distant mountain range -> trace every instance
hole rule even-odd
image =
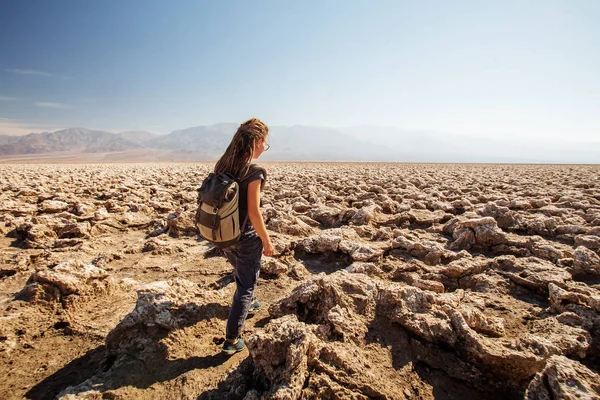
[[[124,132],[115,134],[97,130],[91,130],[83,128],[70,128],[54,132],[34,133],[22,136],[0,136],[0,155],[33,154],[38,154],[60,152],[80,152],[84,153],[107,152],[112,152],[143,148],[148,143],[159,136],[148,132]]]
[[[373,126],[367,126],[337,129],[298,125],[290,127],[270,126],[269,142],[272,148],[260,158],[265,161],[373,161],[406,162],[487,162],[548,163],[600,163],[600,141],[582,144],[568,143],[498,141],[490,139],[451,135],[428,131],[411,131]],[[22,136],[0,135],[0,161],[17,157],[24,160],[63,158],[68,154],[73,159],[100,161],[214,161],[223,153],[237,128],[237,124],[222,123],[216,125],[192,127],[162,135],[141,131],[114,133],[83,128],[71,128],[53,132],[33,133]]]

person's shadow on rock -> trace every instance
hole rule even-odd
[[[93,390],[103,392],[129,386],[144,389],[156,383],[172,380],[191,370],[212,368],[224,363],[230,357],[218,351],[212,354],[181,359],[172,359],[165,340],[174,330],[192,326],[202,320],[213,318],[224,320],[228,317],[229,307],[214,303],[200,305],[187,303],[171,310],[172,315],[181,317],[177,320],[182,321],[175,329],[169,329],[155,325],[151,326],[140,324],[127,325],[127,319],[131,314],[127,315],[115,329],[107,336],[106,343],[91,350],[81,357],[74,360],[30,389],[24,396],[29,399],[42,399],[53,398],[69,387],[68,393],[75,394]]]

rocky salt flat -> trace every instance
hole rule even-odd
[[[118,399],[123,398],[188,399],[519,399],[600,398],[600,166],[539,165],[303,164],[265,164],[269,174],[262,211],[275,244],[275,256],[264,258],[257,294],[264,307],[248,319],[244,334],[248,349],[229,358],[220,353],[228,310],[234,290],[230,267],[218,251],[198,238],[191,218],[195,210],[196,189],[213,164],[0,165],[0,357],[0,398]]]

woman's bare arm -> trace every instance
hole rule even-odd
[[[260,194],[261,180],[259,179],[253,181],[248,184],[248,193],[247,200],[248,216],[253,226],[260,238],[263,244],[263,254],[270,257],[273,253],[273,247],[264,222],[260,209]]]

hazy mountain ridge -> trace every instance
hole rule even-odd
[[[21,140],[22,136],[6,135],[0,135],[0,146],[3,145],[10,144],[18,141]]]
[[[98,130],[91,130],[84,128],[70,128],[53,132],[34,133],[19,137],[20,139],[15,141],[9,142],[0,146],[0,155],[31,154],[39,154],[55,152],[70,152],[77,151],[85,153],[123,151],[142,147],[141,143],[133,139],[128,139],[126,135],[114,134]]]
[[[411,131],[388,127],[366,126],[337,129],[311,126],[270,126],[269,144],[273,147],[260,158],[266,161],[378,161],[401,162],[465,162],[600,163],[600,142],[580,143],[555,143],[544,140],[526,143],[517,141],[453,135],[432,131]],[[126,161],[212,161],[217,159],[227,147],[238,125],[233,123],[222,123],[213,125],[192,127],[162,135],[143,131],[131,131],[116,133],[80,128],[71,128],[52,132],[34,133],[23,136],[0,135],[0,156],[37,155],[60,153],[106,153],[106,159]]]
[[[145,143],[149,142],[163,135],[144,131],[126,131],[115,134],[122,138],[138,144]]]
[[[148,147],[164,150],[183,150],[197,152],[208,155],[221,153],[225,150],[237,128],[237,124],[215,124],[217,125],[193,127],[181,130],[174,131],[167,135],[161,135],[148,143]]]
[[[174,131],[167,135],[159,135],[141,131],[133,131],[118,133],[112,133],[82,128],[71,128],[54,132],[47,132],[16,137],[0,136],[0,155],[38,154],[64,152],[99,153],[124,152],[131,150],[162,151],[162,160],[183,161],[193,161],[194,157],[205,160],[218,158],[227,147],[238,125],[224,123],[215,125],[194,127]],[[394,156],[385,147],[357,139],[334,129],[296,125],[292,127],[271,127],[269,141],[273,148],[262,157],[266,160],[346,161],[382,161]]]

